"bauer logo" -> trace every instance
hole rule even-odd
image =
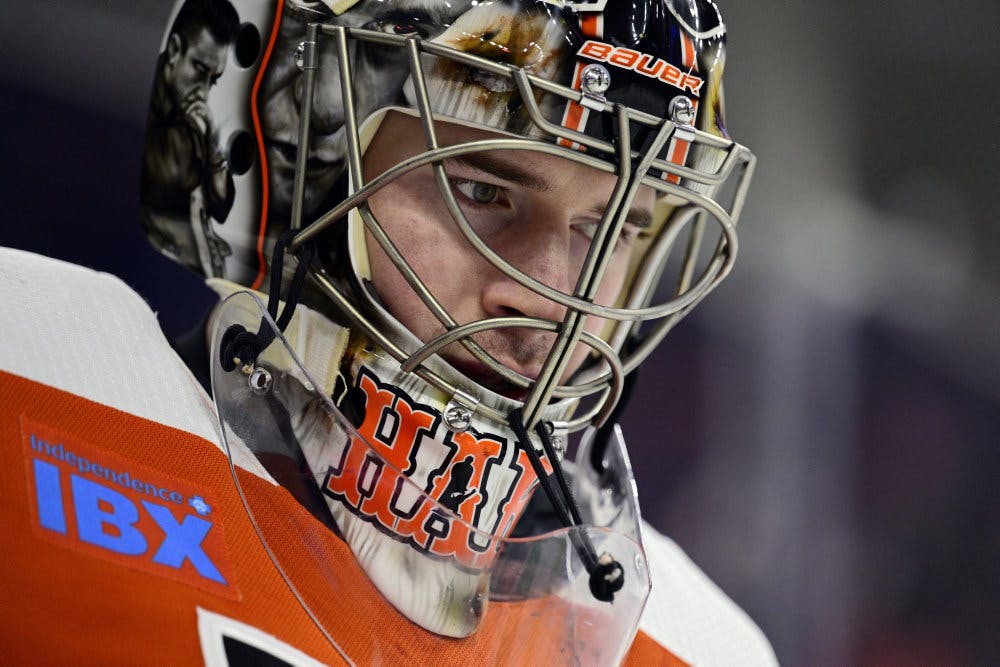
[[[578,55],[610,64],[620,68],[627,69],[649,78],[659,80],[679,89],[689,91],[698,97],[704,81],[699,77],[683,71],[672,64],[654,56],[630,49],[588,39],[578,51]]]
[[[233,585],[222,532],[213,515],[214,499],[208,490],[127,459],[38,423],[22,418],[22,441],[27,463],[28,485],[33,508],[35,533],[44,540],[118,564],[179,581],[231,598],[239,598],[239,593]]]

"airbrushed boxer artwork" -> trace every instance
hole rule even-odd
[[[222,0],[186,0],[176,12],[156,66],[141,173],[141,197],[146,235],[158,250],[199,274],[261,287],[275,239],[289,227],[294,195],[294,177],[305,70],[296,52],[311,21],[429,38],[444,30],[454,18],[469,8],[470,2],[424,3],[413,0],[363,0],[359,2],[292,0],[276,4]],[[329,39],[317,43],[316,63],[325,73],[315,82],[301,206],[306,223],[344,197],[347,141],[335,42]],[[405,68],[399,66],[405,54],[371,49],[364,53],[352,53],[355,103],[361,117],[402,97]]]

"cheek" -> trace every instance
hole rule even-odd
[[[624,282],[626,270],[625,262],[617,262],[613,261],[605,275],[599,288],[595,300],[597,304],[609,306],[616,304]],[[570,364],[563,376],[563,381],[568,380],[575,371],[579,369],[592,351],[592,348],[581,341],[573,352]],[[598,317],[588,316],[583,329],[589,333],[603,339],[607,339],[609,321]]]
[[[179,62],[175,77],[178,89],[183,93],[187,91],[191,86],[194,78],[192,69],[187,61],[183,59]]]
[[[398,93],[407,77],[408,71],[405,59],[393,59],[383,61],[375,60],[371,61],[365,60],[356,63],[353,75],[357,104],[361,117],[359,122],[374,109],[389,105],[396,100]],[[340,94],[338,90],[336,94],[340,99]]]
[[[280,37],[266,67],[261,83],[260,99],[262,103],[260,107],[267,107],[263,102],[269,103],[277,91],[292,84],[299,72],[294,63],[294,51],[295,47],[287,43],[283,43]]]
[[[451,293],[469,251],[457,247],[455,238],[439,220],[421,202],[427,200],[390,184],[371,200],[372,212],[393,244],[428,289],[449,309],[453,297]],[[366,233],[373,285],[394,316],[412,329],[419,331],[420,327],[415,325],[415,320],[432,315],[369,231]]]
[[[613,258],[599,286],[595,299],[596,304],[606,306],[614,306],[617,302],[624,284],[629,260],[629,252],[624,252]]]
[[[259,106],[261,113],[261,124],[266,135],[270,136],[276,134],[279,130],[287,128],[290,132],[298,129],[298,107],[294,101],[292,87],[294,81],[290,80],[285,84],[280,85],[275,84],[267,92],[267,101]],[[290,136],[297,137],[297,133]]]

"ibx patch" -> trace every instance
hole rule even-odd
[[[188,584],[221,596],[237,599],[241,596],[233,581],[222,529],[213,516],[214,497],[207,489],[132,461],[22,416],[21,431],[33,517],[32,527],[36,535],[45,541],[121,565]]]

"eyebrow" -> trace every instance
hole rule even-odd
[[[478,153],[461,155],[452,158],[453,161],[471,168],[494,176],[513,184],[538,192],[547,192],[555,189],[553,185],[539,178],[531,172],[510,161],[485,154]]]
[[[494,176],[510,183],[538,192],[544,193],[553,190],[554,186],[533,173],[522,168],[517,164],[502,158],[481,153],[455,156],[452,160],[468,167]],[[626,215],[625,222],[639,228],[645,229],[652,226],[652,212],[644,208],[637,209],[631,208]],[[603,217],[606,208],[598,206],[587,210],[598,218]]]
[[[625,223],[629,224],[641,229],[647,229],[651,227],[653,222],[652,212],[644,208],[638,209],[630,208],[625,217]],[[598,216],[603,217],[604,213],[606,209],[601,207],[595,207],[588,210]]]

